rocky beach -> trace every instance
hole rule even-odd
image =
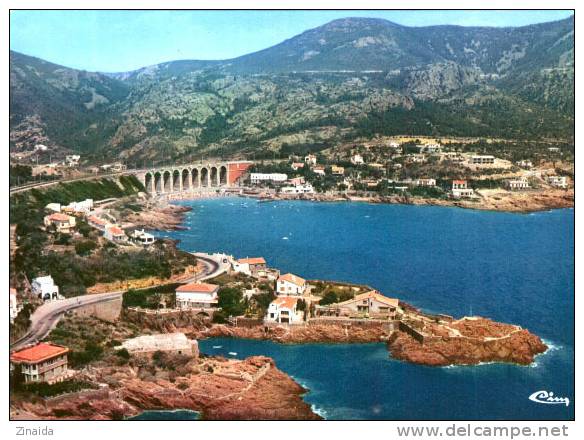
[[[307,391],[278,369],[270,358],[255,356],[241,361],[217,357],[194,360],[180,367],[180,372],[159,369],[152,364],[143,368],[127,366],[112,366],[91,368],[78,377],[103,386],[100,390],[75,393],[59,398],[11,401],[11,420],[49,420],[58,419],[81,420],[107,420],[129,418],[147,410],[162,410],[185,409],[197,411],[207,420],[316,420],[320,419],[301,398]]]

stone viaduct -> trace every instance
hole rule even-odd
[[[248,161],[231,161],[229,162],[202,162],[182,165],[162,166],[144,170],[135,174],[142,182],[148,193],[153,194],[167,194],[181,192],[193,192],[205,189],[230,187],[234,186],[237,182],[246,172],[253,163]]]

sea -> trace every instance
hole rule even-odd
[[[430,313],[443,313],[455,316],[474,315],[523,326],[541,337],[551,348],[528,366],[494,363],[470,366],[428,367],[392,360],[384,344],[313,344],[283,345],[267,341],[218,338],[200,341],[201,352],[239,358],[254,355],[272,356],[279,368],[309,390],[303,398],[325,419],[380,420],[567,420],[574,419],[574,210],[564,209],[525,214],[471,210],[449,207],[374,204],[349,202],[325,203],[302,201],[261,202],[240,197],[178,202],[193,208],[185,217],[184,230],[156,234],[180,240],[179,247],[187,251],[222,252],[238,257],[264,256],[270,266],[311,279],[337,280],[370,285],[390,297],[397,297]],[[569,398],[569,404],[542,404],[528,399],[536,391],[554,392],[554,396]]]

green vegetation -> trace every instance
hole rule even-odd
[[[78,256],[86,256],[90,254],[93,250],[97,248],[97,244],[95,241],[91,240],[87,240],[83,241],[80,241],[75,244],[75,250]]]
[[[239,316],[244,314],[246,309],[246,305],[244,300],[243,295],[241,290],[237,288],[227,287],[221,287],[218,292],[218,305],[227,316]]]
[[[15,381],[11,383],[13,392],[28,393],[46,398],[58,396],[64,394],[76,392],[88,389],[97,389],[96,385],[86,381],[72,380],[65,380],[65,381],[49,384],[45,382],[24,384],[24,383],[17,384]]]
[[[167,285],[149,289],[142,289],[138,290],[130,289],[123,294],[123,301],[122,305],[124,308],[131,307],[138,307],[150,309],[156,309],[160,307],[161,302],[163,302],[169,307],[174,304],[174,293],[179,284],[175,283],[172,283]]]

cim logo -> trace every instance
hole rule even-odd
[[[569,398],[565,397],[556,397],[553,392],[549,392],[544,390],[535,392],[529,396],[530,400],[537,403],[548,404],[563,404],[567,407],[569,406],[570,402]]]

